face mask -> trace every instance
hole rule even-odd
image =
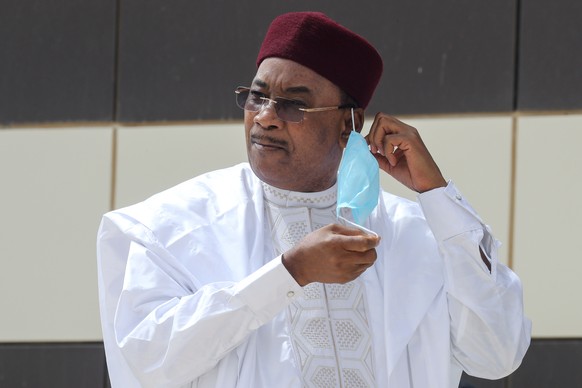
[[[370,151],[365,139],[362,135],[355,131],[353,109],[352,110],[352,121],[353,129],[349,137],[348,142],[344,151],[338,172],[338,192],[337,215],[340,220],[347,221],[350,225],[349,218],[352,218],[357,225],[363,226],[364,222],[368,217],[377,205],[380,187],[379,180],[379,167],[378,163]]]

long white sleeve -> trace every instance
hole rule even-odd
[[[192,286],[195,282],[188,279],[191,275],[169,251],[159,249],[153,242],[151,247],[142,240],[138,242],[116,230],[117,226],[105,221],[101,228],[99,244],[99,265],[111,268],[111,263],[125,262],[125,273],[121,292],[108,291],[119,295],[116,299],[102,294],[102,316],[106,346],[117,347],[142,387],[169,387],[178,386],[194,380],[208,371],[259,327],[271,319],[289,304],[296,295],[301,295],[302,290],[281,263],[281,257],[275,258],[247,277],[237,282],[230,281],[210,283],[196,289]],[[104,290],[109,287],[105,284],[100,284]]]
[[[467,374],[478,377],[492,379],[499,379],[513,372],[519,365],[529,345],[531,332],[531,322],[524,317],[521,281],[509,268],[498,261],[498,244],[487,227],[457,189],[452,182],[445,188],[437,189],[419,195],[419,200],[428,223],[437,241],[445,268],[445,289],[447,293],[451,323],[452,354]],[[488,256],[491,266],[491,272],[481,258],[480,249]]]

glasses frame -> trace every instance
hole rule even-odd
[[[304,117],[304,113],[309,113],[320,112],[344,109],[349,108],[356,108],[351,104],[344,104],[340,105],[323,107],[307,108],[302,108],[296,107],[297,110],[303,113],[298,121],[284,119],[279,116],[279,112],[276,107],[277,100],[292,101],[292,100],[282,97],[278,97],[274,99],[264,96],[259,97],[263,102],[259,108],[255,110],[251,109],[247,109],[246,104],[246,100],[244,107],[241,107],[238,102],[238,97],[237,100],[237,105],[244,110],[255,112],[259,112],[266,107],[268,107],[272,102],[276,114],[279,119],[286,122],[299,123],[303,121]],[[235,89],[235,94],[239,95],[242,93],[249,93],[253,90],[249,87],[240,86]],[[248,95],[247,98],[248,101]]]

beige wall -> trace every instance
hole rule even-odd
[[[95,236],[101,214],[110,208],[128,205],[200,173],[246,160],[242,123],[228,123],[135,127],[24,128],[0,130],[0,256],[2,263],[0,274],[0,341],[85,341],[101,339],[96,285]],[[577,200],[582,188],[582,115],[507,116],[408,118],[404,120],[418,128],[446,177],[454,180],[503,242],[502,261],[512,264],[524,282],[526,311],[533,321],[534,337],[582,337],[582,258],[576,243],[582,231],[582,209]],[[386,176],[381,183],[387,189],[410,198],[415,197]]]

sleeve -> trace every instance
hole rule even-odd
[[[281,257],[277,257],[239,282],[215,282],[196,288],[187,279],[192,276],[169,252],[142,238],[132,238],[129,233],[112,230],[116,227],[111,223],[103,222],[98,243],[98,261],[100,272],[100,299],[106,349],[112,347],[121,354],[134,377],[145,387],[177,386],[194,380],[216,366],[218,362],[239,345],[255,330],[270,320],[303,291],[282,264]],[[123,273],[110,273],[111,268],[122,268],[114,262],[125,264]]]
[[[499,243],[492,235],[489,227],[483,223],[481,219],[461,194],[453,183],[449,182],[446,188],[440,188],[419,195],[419,201],[429,225],[437,241],[441,255],[444,261],[445,289],[447,293],[451,326],[452,351],[456,361],[469,374],[477,377],[489,379],[499,379],[513,372],[520,364],[529,346],[531,333],[531,322],[524,316],[522,288],[519,278],[507,267],[498,261],[498,249]],[[481,258],[480,249],[491,263],[491,271]]]

